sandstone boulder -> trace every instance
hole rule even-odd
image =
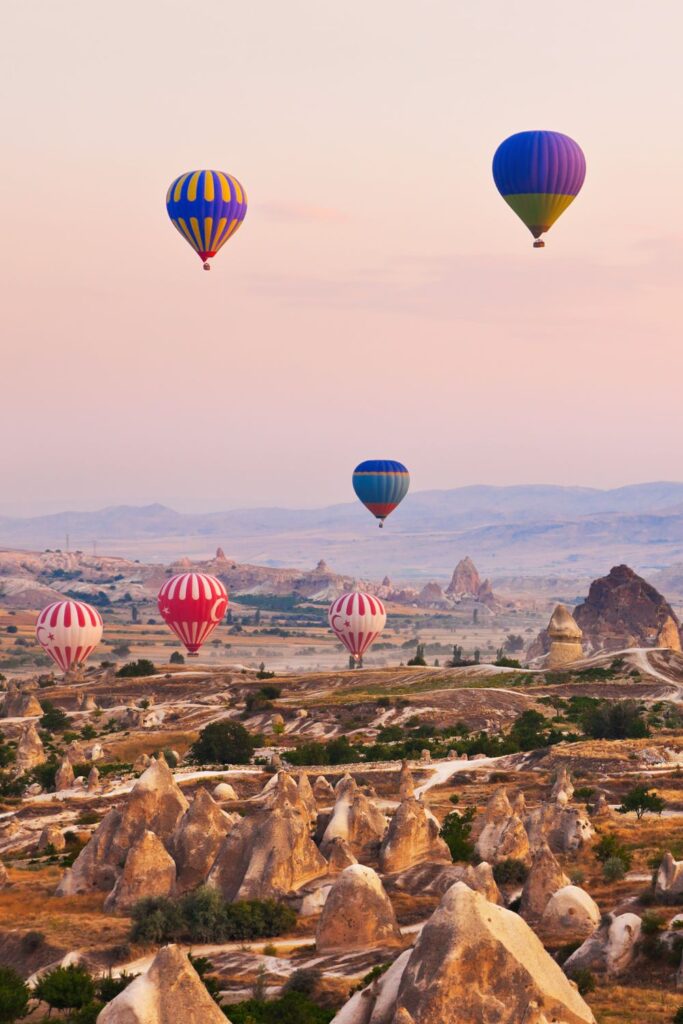
[[[160,948],[147,972],[136,978],[102,1010],[98,1018],[98,1024],[231,1024],[207,991],[205,986],[186,955],[175,944]]]
[[[38,850],[42,852],[50,846],[55,852],[59,852],[65,849],[66,841],[62,832],[58,827],[47,825],[41,832],[38,842]]]
[[[664,855],[657,872],[655,883],[655,895],[663,902],[670,901],[675,903],[683,892],[683,861],[676,861],[669,850]]]
[[[327,866],[325,859],[310,838],[308,819],[300,807],[291,805],[285,800],[270,808],[266,808],[249,817],[240,819],[223,841],[207,880],[208,884],[218,888],[227,900],[264,899],[295,891],[310,881],[326,874]]]
[[[32,721],[22,727],[17,746],[16,755],[16,770],[19,775],[28,772],[37,766],[46,762],[47,758],[42,742],[38,734],[35,723]]]
[[[379,877],[372,868],[356,863],[344,869],[329,892],[316,930],[316,949],[321,953],[399,944],[402,938],[393,908]]]
[[[529,841],[522,821],[513,811],[504,788],[499,788],[492,795],[487,805],[481,830],[475,845],[476,851],[481,859],[493,864],[506,859],[517,859],[527,863],[530,859]]]
[[[238,799],[237,794],[232,785],[224,782],[220,782],[214,787],[212,795],[216,801],[223,802],[234,801]]]
[[[412,951],[406,951],[385,975],[367,989],[353,997],[334,1019],[334,1024],[494,1024],[596,1024],[593,1015],[575,987],[545,950],[536,935],[517,914],[494,905],[461,882],[450,888],[420,934]]]
[[[390,822],[380,847],[379,858],[379,868],[382,873],[391,873],[401,871],[424,860],[444,861],[450,864],[452,860],[449,848],[439,834],[439,824],[433,817],[428,815],[422,802],[413,796],[402,800]]]
[[[141,753],[136,759],[133,766],[135,773],[141,773],[151,766],[152,760],[146,753]]]
[[[570,978],[579,970],[583,969],[617,976],[624,973],[635,959],[637,942],[640,938],[642,922],[640,918],[632,913],[625,913],[617,916],[609,914],[596,932],[586,940],[563,964],[563,968]]]
[[[547,844],[543,843],[536,852],[531,868],[524,884],[519,911],[520,915],[528,922],[533,924],[540,920],[550,899],[557,891],[570,885],[570,880],[563,872]]]
[[[539,924],[539,931],[548,941],[559,941],[562,945],[584,940],[594,933],[601,923],[600,909],[590,895],[579,887],[571,884],[558,890],[552,895],[547,903]]]
[[[123,870],[113,889],[105,901],[104,908],[107,912],[128,910],[139,900],[150,897],[168,897],[173,893],[176,879],[176,866],[160,839],[152,831],[144,831],[134,842],[128,853]]]

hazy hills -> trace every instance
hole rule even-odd
[[[654,482],[609,490],[538,485],[503,487],[473,486],[450,490],[413,492],[380,532],[369,514],[355,502],[318,509],[257,508],[202,514],[183,514],[158,504],[141,507],[115,506],[92,512],[67,512],[31,518],[0,517],[0,546],[34,548],[65,547],[68,533],[70,547],[91,550],[96,542],[100,550],[148,559],[179,556],[206,557],[220,544],[232,558],[259,564],[309,567],[323,557],[338,571],[376,576],[447,579],[459,558],[468,553],[486,574],[498,578],[530,574],[589,575],[602,572],[617,562],[626,562],[636,568],[653,570],[683,560],[683,483]]]

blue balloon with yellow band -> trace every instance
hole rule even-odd
[[[209,261],[236,232],[245,218],[247,210],[247,198],[244,188],[235,177],[222,171],[206,170],[197,170],[184,173],[174,180],[168,190],[166,198],[167,211],[172,223],[199,256],[206,270],[210,269]]]
[[[394,460],[373,460],[361,462],[353,472],[352,481],[353,487],[358,498],[379,521],[379,527],[383,526],[384,519],[396,508],[408,492],[410,479],[408,470],[403,464]]]

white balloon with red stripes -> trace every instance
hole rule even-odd
[[[190,654],[195,654],[225,616],[228,605],[228,594],[222,582],[214,576],[197,572],[188,572],[172,576],[164,583],[158,594],[158,609],[165,622],[175,632]]]
[[[363,655],[382,632],[386,623],[386,614],[383,604],[376,596],[356,590],[343,595],[331,603],[328,614],[329,624],[333,631],[356,661],[360,661]]]
[[[103,624],[99,611],[86,603],[74,600],[63,600],[51,604],[41,611],[36,622],[36,637],[43,649],[64,672],[85,662],[102,638]]]

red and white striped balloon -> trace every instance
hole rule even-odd
[[[158,609],[167,624],[176,634],[191,654],[195,654],[225,616],[228,604],[228,595],[223,583],[215,577],[202,573],[189,572],[173,576],[163,584],[158,595]]]
[[[343,594],[331,604],[328,614],[329,625],[338,638],[345,646],[355,660],[359,660],[366,651],[382,632],[386,623],[386,614],[383,604],[376,596],[358,591]]]
[[[102,618],[95,608],[83,602],[72,600],[64,600],[48,605],[39,615],[36,624],[36,638],[44,650],[64,672],[74,666],[84,663],[101,639],[103,630]]]

